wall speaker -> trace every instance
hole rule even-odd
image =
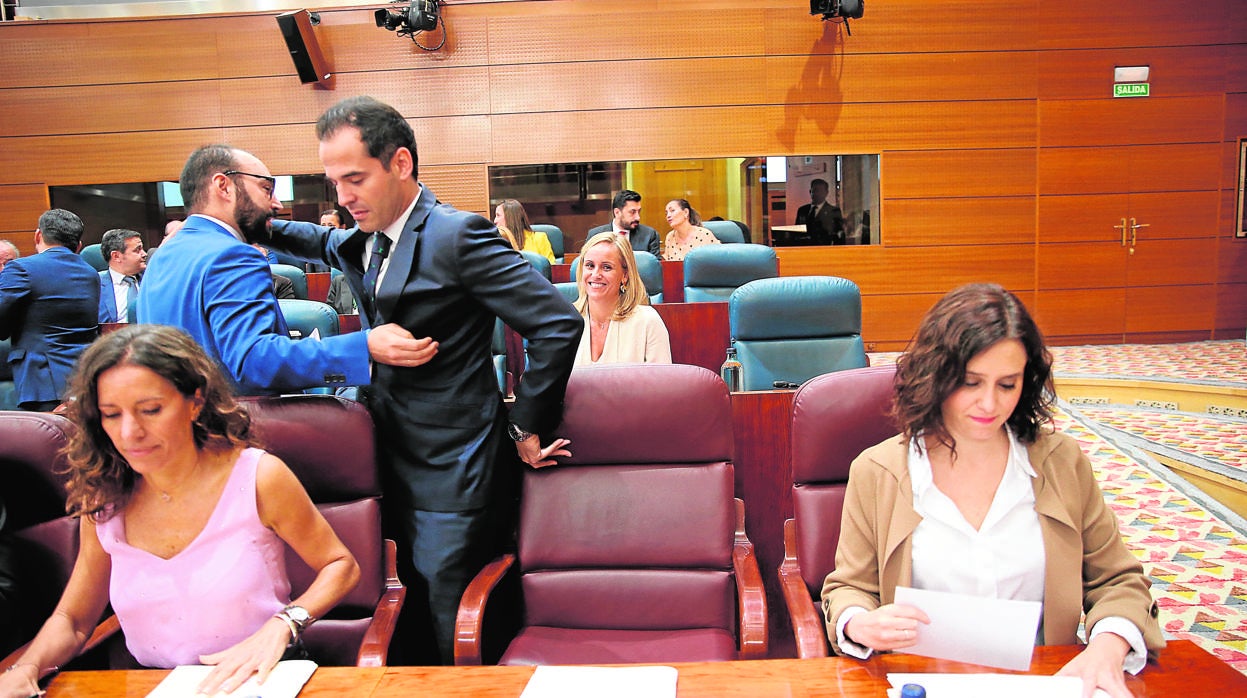
[[[304,9],[279,14],[276,18],[301,82],[305,83],[324,82],[332,76],[332,72],[326,60],[313,30],[311,13]]]

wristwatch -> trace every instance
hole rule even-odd
[[[507,432],[511,439],[516,442],[524,441],[532,436],[533,434],[524,430],[514,423],[508,423]]]
[[[300,606],[294,605],[288,605],[280,612],[274,616],[281,619],[289,626],[292,635],[291,644],[297,642],[303,632],[314,620],[306,609]]]

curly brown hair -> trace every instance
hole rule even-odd
[[[1051,368],[1052,360],[1041,332],[1020,300],[1012,293],[997,284],[978,283],[962,286],[948,293],[927,313],[905,353],[898,360],[894,386],[896,399],[893,408],[893,417],[905,436],[910,439],[922,434],[949,448],[955,457],[955,445],[942,420],[942,404],[964,382],[967,363],[974,357],[1003,339],[1016,339],[1023,345],[1027,360],[1023,374],[1019,402],[1006,422],[1018,439],[1027,444],[1034,442],[1041,426],[1051,422],[1054,397]]]
[[[190,336],[176,328],[158,325],[130,325],[101,337],[82,354],[70,382],[66,397],[66,416],[76,425],[64,450],[68,463],[67,510],[70,515],[104,519],[123,508],[136,486],[136,473],[120,454],[103,428],[98,403],[98,382],[101,374],[115,366],[130,365],[147,368],[168,381],[184,396],[200,395],[204,403],[191,428],[197,451],[223,451],[253,444],[250,414],[237,402],[230,385],[218,366]]]

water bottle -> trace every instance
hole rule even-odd
[[[918,684],[909,683],[903,686],[899,695],[902,698],[926,698],[925,688]]]
[[[735,346],[729,346],[725,360],[720,369],[720,375],[727,386],[730,392],[738,392],[743,390],[743,379],[742,364],[738,361]]]

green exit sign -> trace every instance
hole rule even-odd
[[[1150,83],[1118,83],[1114,84],[1113,95],[1115,98],[1122,97],[1148,97],[1150,93]]]

